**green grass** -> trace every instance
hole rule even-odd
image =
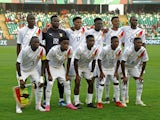
[[[16,48],[14,47],[4,47],[0,46],[0,92],[1,90],[0,97],[0,120],[40,120],[38,119],[45,120],[85,120],[89,119],[96,120],[108,120],[106,119],[115,120],[124,120],[122,119],[129,120],[159,120],[160,116],[160,81],[160,77],[157,75],[160,75],[160,54],[158,53],[160,50],[160,46],[156,45],[154,46],[147,46],[148,51],[150,60],[147,64],[146,73],[144,76],[144,86],[143,97],[142,95],[143,101],[149,106],[145,107],[137,106],[135,104],[135,92],[136,94],[135,86],[135,82],[132,78],[130,81],[130,90],[129,88],[130,102],[127,108],[122,109],[117,107],[112,103],[108,105],[104,105],[104,109],[101,110],[88,108],[84,104],[82,109],[75,111],[70,110],[63,107],[59,107],[57,103],[58,103],[57,83],[54,84],[53,89],[51,104],[51,111],[47,113],[44,113],[37,111],[34,110],[34,100],[31,105],[24,108],[23,110],[23,114],[16,114],[15,111],[15,101],[13,97],[12,88],[12,87],[17,85],[15,68],[16,54]],[[82,81],[81,94],[80,99],[84,102],[85,100],[87,88],[86,81],[84,80]],[[74,82],[72,85],[72,90],[73,88]],[[112,90],[111,92],[111,97],[112,95]],[[73,94],[72,95],[72,100],[73,98]],[[72,92],[73,93],[73,89]]]

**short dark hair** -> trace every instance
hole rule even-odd
[[[95,37],[92,35],[88,35],[87,34],[86,39],[93,38]]]
[[[118,39],[118,37],[116,36],[112,36],[111,38],[111,42],[116,39]]]
[[[62,36],[64,37],[60,37],[59,40],[59,44],[64,40],[68,40],[69,42],[69,38],[66,36]]]
[[[94,19],[94,24],[96,21],[100,21],[98,20],[102,21],[102,19],[98,17]]]
[[[78,16],[73,18],[73,22],[77,20],[78,19],[82,19],[82,18]]]
[[[50,19],[52,21],[53,18],[58,17],[57,15],[52,15]]]
[[[33,15],[34,19],[35,17],[32,13],[30,13],[28,14],[26,19],[28,20],[30,16],[31,18]]]
[[[115,16],[111,18],[111,22],[112,21],[116,18],[120,18],[117,16]]]
[[[141,40],[141,38],[140,37],[136,37],[135,36],[134,41]]]
[[[37,38],[40,39],[36,36],[32,36],[32,37],[30,41],[29,45],[31,45],[31,42],[35,39]]]

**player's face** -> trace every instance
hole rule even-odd
[[[82,24],[82,20],[80,19],[78,19],[74,21],[74,24],[75,28],[81,28]]]
[[[141,47],[143,44],[142,45],[142,40],[140,39],[135,41],[134,42],[135,50],[138,51]]]
[[[58,28],[59,26],[59,21],[58,17],[53,17],[51,23],[53,28]]]
[[[137,25],[137,21],[138,21],[136,17],[132,17],[130,20],[130,22],[131,26],[136,27]]]
[[[86,41],[88,48],[92,48],[93,47],[95,42],[94,38],[91,37],[86,40]]]
[[[39,40],[40,39],[36,38],[31,42],[31,49],[34,51],[36,51],[39,46],[40,42],[39,44]]]
[[[62,51],[66,51],[68,48],[69,44],[69,40],[64,40],[59,44],[61,45],[61,49]]]
[[[27,18],[28,25],[29,27],[33,27],[35,24],[35,17],[32,15]]]
[[[114,50],[118,47],[119,43],[119,42],[118,38],[115,38],[111,43],[112,49]]]
[[[103,22],[101,20],[97,20],[95,23],[95,29],[97,30],[101,30],[103,26]]]
[[[114,18],[112,21],[112,23],[113,27],[114,27],[118,28],[120,23],[119,18]]]

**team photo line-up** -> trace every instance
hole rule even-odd
[[[104,104],[109,104],[111,100],[109,95],[110,89],[110,85],[113,84],[113,89],[114,89],[112,101],[116,103],[114,105],[122,108],[127,107],[127,103],[129,103],[129,79],[134,77],[136,84],[136,94],[135,105],[146,106],[141,98],[143,89],[143,74],[145,70],[146,64],[149,58],[145,46],[145,31],[137,26],[137,19],[134,15],[130,19],[130,25],[128,26],[119,27],[120,21],[117,15],[111,18],[112,27],[103,29],[103,20],[98,17],[94,19],[94,24],[92,28],[88,29],[82,26],[82,18],[78,16],[73,18],[73,24],[72,28],[60,29],[59,26],[60,25],[58,16],[54,15],[50,18],[50,25],[41,30],[35,25],[35,16],[32,14],[28,14],[27,19],[27,25],[22,28],[18,31],[17,44],[17,54],[16,69],[18,84],[23,90],[25,88],[26,80],[29,78],[31,82],[35,84],[34,92],[35,96],[35,109],[42,112],[48,112],[52,109],[50,104],[51,102],[52,88],[55,80],[58,80],[58,85],[59,99],[58,103],[60,106],[64,106],[72,110],[81,109],[83,104],[80,100],[80,84],[83,77],[86,81],[88,86],[86,100],[85,100],[87,107],[102,109]],[[22,107],[16,102],[16,113],[22,113]],[[72,105],[71,96],[71,87],[74,86],[74,99]],[[102,102],[103,91],[105,87],[105,100]],[[93,102],[93,90],[95,93],[95,102]],[[74,84],[71,84],[71,80],[74,80]],[[64,92],[66,97],[64,101]]]

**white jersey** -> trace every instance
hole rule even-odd
[[[127,48],[125,47],[129,47],[133,46],[133,42],[135,41],[133,41],[135,37],[140,37],[142,39],[142,43],[145,43],[146,42],[145,35],[145,31],[138,27],[136,29],[132,29],[131,26],[124,26],[126,27],[122,27],[122,29],[124,32],[124,38],[122,42],[126,45],[123,47]]]
[[[72,58],[72,53],[73,55],[72,50],[72,49],[69,45],[69,48],[65,51],[61,51],[60,46],[61,45],[55,45],[57,46],[53,46],[49,51],[47,55],[47,60],[49,60],[49,65],[53,67],[61,67],[65,62],[68,58]]]
[[[135,67],[140,61],[145,62],[149,60],[148,55],[146,50],[143,46],[137,51],[136,52],[134,46],[131,47],[129,47],[131,48],[127,47],[122,55],[122,59],[120,60],[126,61],[126,66],[129,67]]]
[[[45,54],[45,49],[42,47],[40,45],[36,51],[33,51],[31,48],[31,46],[27,46],[27,47],[21,50],[19,56],[18,54],[17,62],[20,63],[21,63],[21,70],[27,72],[28,72],[36,68],[40,59],[44,60],[45,56],[46,52]]]
[[[104,43],[107,45],[111,45],[111,39],[113,36],[117,36],[119,39],[119,45],[121,48],[122,41],[124,37],[124,31],[120,28],[117,29],[119,30],[114,30],[110,28],[106,35],[104,36],[106,36],[105,39]]]
[[[17,44],[21,44],[21,48],[23,49],[27,46],[28,46],[32,37],[35,36],[39,37],[40,43],[42,43],[42,33],[40,29],[36,26],[35,25],[33,29],[28,28],[28,26],[25,26],[19,30],[17,40]]]
[[[80,27],[82,28],[78,30],[74,30],[74,31],[71,29],[65,29],[65,33],[66,31],[68,38],[69,36],[69,45],[72,46],[73,51],[75,51],[76,50],[78,46],[84,45],[86,43],[85,36],[86,38],[85,34],[85,30],[86,31],[84,27]]]
[[[105,37],[104,39],[105,36],[103,32],[101,31],[96,31],[95,29],[91,29],[87,31],[86,35],[93,35],[95,40],[95,47],[96,45],[99,49],[100,51],[102,49],[104,41]]]
[[[93,46],[90,51],[87,47],[87,45],[85,45],[80,47],[79,47],[75,53],[75,54],[74,58],[77,59],[78,59],[78,66],[81,67],[88,67],[90,62],[95,59],[97,58],[99,51],[98,47],[97,46]]]
[[[117,60],[119,60],[122,54],[122,52],[121,47],[117,47],[114,51],[111,47],[111,45],[110,45],[103,47],[98,59],[100,59],[102,64],[102,67],[106,69],[114,69],[115,67],[116,62],[117,64]]]

